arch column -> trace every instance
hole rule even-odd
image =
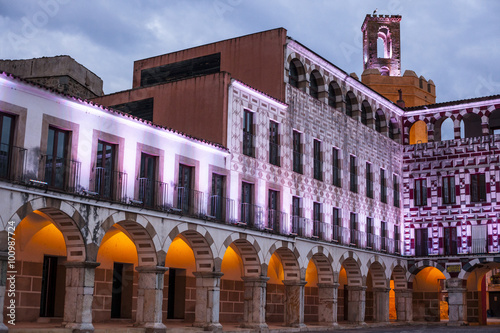
[[[222,331],[222,326],[219,322],[220,296],[220,281],[223,274],[222,272],[193,272],[193,274],[196,278],[196,294],[195,321],[193,326],[202,327],[206,330],[217,331]]]
[[[458,326],[467,324],[466,289],[464,286],[464,280],[457,278],[451,278],[446,281],[447,288],[448,292],[449,314],[449,319],[448,326]]]
[[[374,308],[374,320],[377,322],[385,323],[389,322],[389,296],[390,288],[373,288]]]
[[[268,326],[265,321],[266,288],[269,277],[242,277],[244,284],[244,318],[242,327],[249,328],[267,328]]]
[[[99,263],[86,261],[82,262],[73,262],[69,261],[64,264],[66,268],[66,282],[65,289],[64,312],[64,323],[66,328],[71,328],[73,333],[86,332],[93,332],[94,328],[92,322],[92,306],[94,291],[95,268],[101,264]]]
[[[305,327],[304,320],[304,312],[305,290],[305,286],[307,282],[303,280],[282,280],[285,287],[285,326],[294,327]]]
[[[395,289],[395,301],[396,305],[397,321],[410,322],[413,320],[413,304],[412,306],[413,298],[413,291],[410,289]]]
[[[4,323],[4,302],[6,294],[7,271],[7,266],[8,252],[0,252],[0,332],[8,332],[8,329]],[[8,314],[6,314],[7,320],[9,320]]]
[[[323,323],[329,326],[338,326],[337,315],[338,290],[339,284],[337,283],[328,284],[330,283],[317,283],[319,299],[318,314],[318,319],[319,323]]]
[[[366,294],[366,287],[362,286],[344,286],[348,291],[348,322],[362,324],[367,325],[364,323],[365,319]]]
[[[134,269],[138,272],[138,294],[137,299],[136,322],[134,326],[142,327],[146,328],[146,333],[155,333],[166,332],[166,327],[162,321],[163,290],[164,282],[164,275],[168,268],[160,266],[139,266]]]

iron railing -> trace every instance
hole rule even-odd
[[[351,229],[350,232],[350,245],[360,248],[362,248],[365,246],[366,242],[366,234],[363,232],[355,229]]]
[[[287,218],[287,214],[281,211],[276,210],[272,209],[268,209],[267,212],[267,219],[265,227],[265,229],[273,232],[279,234],[284,234],[285,232],[285,227],[288,220]]]
[[[367,233],[367,239],[366,248],[371,249],[377,251],[381,249],[381,237],[372,233]]]
[[[117,171],[111,171],[105,168],[101,167],[95,167],[94,171],[95,171],[94,185],[93,192],[97,193],[101,198],[107,199],[120,202],[126,202],[127,174],[123,172]]]
[[[177,211],[187,215],[200,216],[202,217],[207,216],[207,208],[206,196],[203,192],[189,188],[185,187],[176,187],[176,198],[177,198],[175,207]]]
[[[165,210],[169,207],[168,202],[168,184],[163,182],[158,181],[147,178],[139,178],[138,181],[139,190],[138,193],[138,199],[137,203],[149,208],[160,210]]]
[[[218,195],[210,195],[208,202],[207,215],[210,218],[212,218],[217,221],[227,223],[227,224],[236,222],[235,211],[235,203],[233,199],[226,198]]]
[[[26,150],[27,149],[6,144],[0,144],[0,178],[9,180],[14,181],[19,181],[23,180],[25,173]]]
[[[309,223],[309,220],[305,218],[298,216],[292,215],[291,218],[290,234],[299,236],[303,237],[306,236],[306,229]]]
[[[240,202],[240,216],[239,223],[243,224],[249,227],[263,229],[264,224],[263,221],[263,208],[257,205],[244,202]]]
[[[41,169],[40,175],[44,175],[42,181],[46,183],[48,187],[58,189],[72,193],[77,193],[80,189],[80,176],[81,162],[68,159],[63,157],[59,157],[51,155],[42,155],[40,159]]]

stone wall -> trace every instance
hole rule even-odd
[[[440,321],[440,302],[438,298],[438,292],[413,292],[413,321],[419,321],[436,322]]]
[[[479,295],[480,291],[468,291],[467,294],[467,321],[470,323],[479,323],[479,306],[480,304],[479,299]]]
[[[284,314],[285,308],[284,304],[285,300],[285,296],[284,292],[285,290],[284,285],[280,284],[272,284],[268,283],[266,291],[266,322],[276,322],[280,323],[284,322]]]
[[[306,285],[305,289],[304,312],[304,320],[307,324],[307,322],[318,322],[318,304],[319,306],[318,287],[307,287]]]

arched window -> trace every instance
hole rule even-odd
[[[312,73],[310,78],[310,82],[309,91],[310,96],[317,99],[318,97],[318,83],[316,78],[314,74]]]
[[[434,136],[434,141],[438,141],[453,140],[454,138],[454,124],[452,119],[450,118],[441,118],[435,123]]]
[[[293,61],[290,63],[289,70],[289,84],[293,86],[294,87],[298,88],[298,79],[299,81],[298,75],[298,71],[296,66],[294,62]]]
[[[463,118],[460,123],[460,128],[461,138],[469,138],[482,136],[481,119],[479,115],[471,113],[467,113]]]
[[[379,32],[378,30],[377,49],[377,57],[380,58],[391,58],[392,56],[392,42],[391,35],[388,28],[386,27],[380,27]]]
[[[394,126],[391,120],[388,125],[389,138],[393,140],[394,140],[395,137],[394,132]]]
[[[500,109],[496,109],[490,114],[489,119],[489,130],[490,134],[494,134],[496,135],[500,134]]]
[[[362,102],[361,109],[361,121],[364,125],[368,125],[368,121],[372,119],[372,114],[371,108],[368,102],[366,100]]]
[[[346,115],[347,115],[351,117],[353,116],[353,111],[359,110],[357,104],[357,100],[353,92],[351,91],[349,91],[348,93],[347,91],[345,103],[346,105]]]
[[[336,108],[339,97],[341,98],[341,90],[339,85],[334,81],[333,81],[329,84],[328,97],[328,102],[329,106]]]
[[[423,143],[427,143],[428,139],[427,126],[425,122],[421,120],[420,120],[416,122],[415,122],[410,129],[410,145],[415,144]]]
[[[385,116],[382,110],[380,109],[378,109],[375,114],[375,128],[377,132],[382,133],[385,129],[386,125]],[[391,135],[390,131],[389,134],[390,135]]]

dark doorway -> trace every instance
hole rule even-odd
[[[457,253],[457,228],[455,227],[448,227],[444,228],[444,247],[445,255],[456,255]]]
[[[111,307],[111,318],[131,318],[132,310],[132,301],[133,279],[133,264],[116,263],[115,261],[113,268],[112,294]]]
[[[186,269],[169,268],[168,273],[168,300],[167,315],[167,319],[184,319],[185,307],[186,276]]]
[[[51,256],[44,256],[42,278],[41,298],[40,305],[40,317],[62,317],[64,310],[65,286],[66,285],[65,268],[63,264],[64,258],[62,258]]]
[[[415,229],[415,237],[416,241],[415,246],[415,255],[418,256],[427,256],[428,254],[428,232],[427,228],[421,228],[419,229]]]
[[[494,292],[490,291],[489,294],[489,308],[492,317],[500,317],[500,292],[496,291]]]

